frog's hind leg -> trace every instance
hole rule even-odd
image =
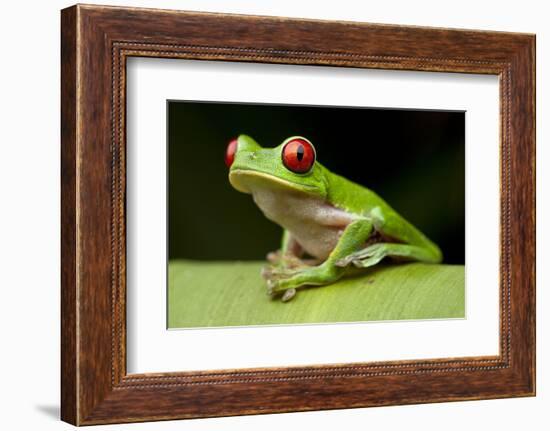
[[[429,263],[439,263],[441,260],[441,255],[429,249],[413,245],[394,243],[377,243],[349,255],[337,261],[335,266],[345,267],[351,264],[360,268],[366,268],[377,264],[386,257],[400,258],[406,260],[419,261]]]
[[[345,267],[351,264],[360,268],[365,268],[375,265],[386,257],[430,263],[439,263],[442,259],[442,254],[439,248],[415,227],[396,213],[392,211],[383,211],[378,207],[369,212],[376,230],[384,237],[392,239],[389,241],[375,243],[352,253],[336,262],[337,266]]]

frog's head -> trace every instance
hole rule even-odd
[[[267,189],[281,189],[290,191],[301,192],[321,198],[325,198],[327,193],[324,169],[316,160],[315,148],[309,140],[303,137],[295,136],[286,139],[279,146],[272,148],[263,148],[250,137],[246,135],[240,135],[230,142],[226,151],[225,161],[229,169],[229,180],[232,186],[239,191],[246,193],[253,193]]]

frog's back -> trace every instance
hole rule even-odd
[[[393,211],[387,202],[386,202],[378,195],[373,191],[341,176],[333,173],[324,167],[325,175],[328,187],[328,192],[327,199],[331,204],[354,214],[359,215],[367,216],[374,208],[378,207],[385,212],[388,211]]]

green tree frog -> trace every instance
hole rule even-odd
[[[373,191],[332,172],[316,160],[317,155],[312,142],[301,136],[291,136],[274,148],[264,148],[248,135],[241,135],[230,141],[226,150],[225,161],[229,169],[229,182],[238,191],[251,194],[254,201],[266,217],[283,228],[281,249],[267,255],[268,265],[261,272],[266,281],[268,293],[272,297],[280,296],[286,302],[294,297],[297,288],[305,286],[321,286],[331,284],[348,273],[374,266],[387,257],[399,260],[409,260],[433,263],[440,263],[443,255],[438,247]]]

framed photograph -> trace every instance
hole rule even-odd
[[[62,420],[81,425],[527,396],[535,395],[535,35],[430,28],[81,5],[62,10],[62,287]]]

